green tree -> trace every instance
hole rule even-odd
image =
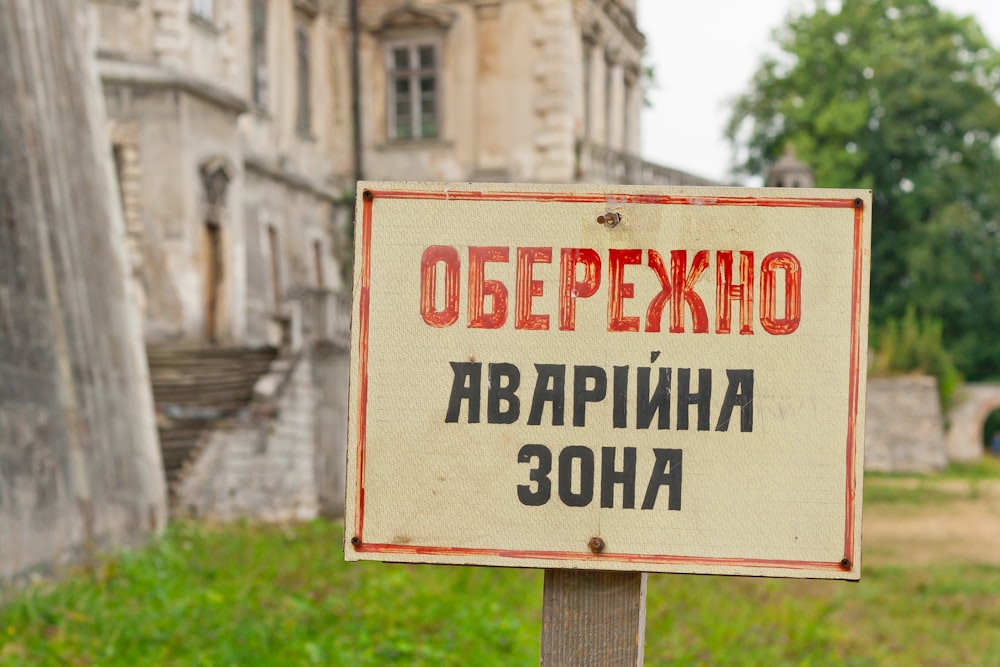
[[[819,0],[810,12],[789,17],[775,35],[781,53],[763,60],[748,91],[735,102],[727,134],[742,159],[741,172],[762,176],[789,143],[814,170],[818,187],[871,187],[873,194],[872,318],[876,325],[903,316],[908,306],[943,323],[943,337],[962,373],[971,378],[1000,375],[1000,205],[1000,167],[996,149],[1000,128],[1000,58],[975,21],[940,10],[929,0],[843,0],[836,9]]]

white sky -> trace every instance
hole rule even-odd
[[[731,150],[723,135],[729,116],[729,102],[746,89],[764,53],[773,49],[772,32],[790,12],[813,7],[811,0],[638,0],[638,22],[648,41],[647,61],[655,66],[657,87],[648,94],[652,107],[644,110],[642,120],[642,154],[645,159],[725,182],[731,181]],[[974,15],[993,44],[1000,45],[1000,0],[938,0],[937,5],[959,15]]]

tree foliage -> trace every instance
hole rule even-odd
[[[964,374],[973,378],[1000,375],[1000,199],[997,148],[1000,143],[1000,57],[974,20],[940,10],[929,0],[843,0],[836,8],[818,0],[811,12],[790,17],[775,36],[781,53],[763,60],[748,91],[735,104],[727,134],[743,158],[740,171],[762,176],[789,143],[814,170],[818,187],[871,187],[873,194],[872,319],[876,326],[903,316],[908,306],[943,323],[943,338]]]

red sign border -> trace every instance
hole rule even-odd
[[[857,439],[856,434],[860,387],[861,319],[862,311],[864,202],[859,198],[795,198],[715,196],[684,196],[608,193],[486,192],[466,190],[366,190],[362,197],[361,241],[359,305],[355,333],[358,337],[359,367],[358,432],[354,524],[351,546],[356,552],[432,556],[477,556],[562,561],[618,562],[648,564],[849,571],[854,569],[856,476]],[[533,551],[370,543],[364,542],[365,478],[367,419],[370,290],[371,286],[371,245],[374,203],[376,199],[396,199],[454,201],[528,201],[533,202],[643,204],[793,208],[848,208],[854,210],[854,230],[852,276],[852,308],[846,454],[845,517],[843,559],[837,562],[633,554],[597,555],[583,552]]]

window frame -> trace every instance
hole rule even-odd
[[[637,100],[640,89],[640,74],[638,65],[627,65],[623,69],[622,127],[622,152],[633,155],[633,145],[631,141],[636,125]]]
[[[594,37],[584,34],[581,39],[581,68],[583,128],[583,140],[592,143],[594,131],[594,108],[592,102],[595,87],[594,82],[594,60],[600,50]]]
[[[604,75],[603,89],[604,101],[604,130],[603,145],[608,149],[612,148],[614,134],[612,124],[613,112],[614,108],[612,104],[616,73],[615,69],[617,66],[615,59],[610,52],[605,52],[604,63],[605,68]]]
[[[434,35],[415,35],[404,39],[387,40],[384,44],[384,60],[386,80],[386,109],[387,135],[388,139],[395,142],[416,141],[434,141],[443,139],[443,50],[441,37]],[[408,80],[411,115],[409,136],[399,136],[399,129],[396,87],[398,80]],[[429,76],[433,78],[434,88],[431,94],[434,107],[433,120],[433,134],[424,134],[425,116],[422,104],[424,99],[420,89],[420,82]],[[432,49],[434,61],[432,67],[421,67],[419,62],[420,50],[428,47]],[[397,68],[395,62],[395,52],[401,49],[406,49],[408,56],[408,63],[405,71]]]
[[[250,97],[252,102],[260,108],[265,110],[268,106],[269,80],[268,36],[269,30],[269,0],[248,0],[249,5],[250,51],[249,65],[250,71]],[[258,25],[257,20],[258,16],[262,22]]]
[[[283,258],[281,254],[281,236],[277,225],[269,222],[265,227],[266,240],[268,249],[268,258],[270,266],[270,280],[272,307],[278,312],[281,308],[284,300],[283,287]]]
[[[298,132],[307,136],[312,135],[313,108],[312,80],[313,74],[312,56],[313,40],[312,30],[313,22],[311,18],[300,13],[296,18],[294,29],[296,96],[296,116],[295,125]]]

